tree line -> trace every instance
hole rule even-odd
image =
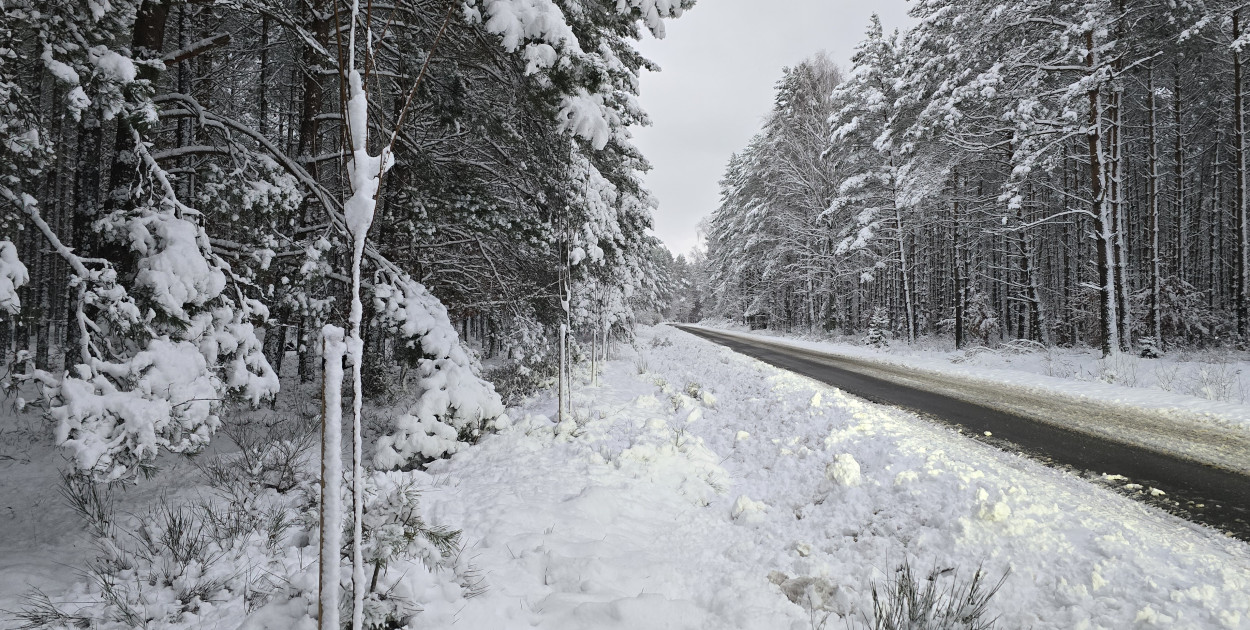
[[[0,14],[0,347],[12,387],[34,387],[79,468],[105,480],[131,475],[159,449],[190,450],[207,443],[226,400],[260,402],[276,393],[284,362],[293,359],[302,381],[318,377],[324,325],[358,321],[366,391],[383,389],[395,363],[410,366],[434,401],[422,408],[456,432],[501,411],[497,396],[460,343],[464,334],[475,336],[484,350],[553,372],[561,330],[587,340],[624,332],[639,311],[660,303],[659,243],[647,232],[654,203],[639,181],[648,164],[629,140],[628,126],[647,122],[636,101],[640,71],[651,66],[633,47],[646,31],[662,37],[665,19],[679,16],[692,0],[597,1],[421,0],[358,3],[339,0],[14,0]],[[352,207],[359,207],[360,185],[371,185],[372,228],[357,254]],[[351,313],[353,283],[361,288],[360,314]],[[352,109],[357,93],[369,106]]]
[[[722,184],[722,203],[707,223],[701,315],[767,320],[769,326],[860,333],[877,317],[904,340],[932,334],[953,335],[956,346],[1020,339],[1047,344],[1090,344],[1110,353],[1136,348],[1151,354],[1176,345],[1242,343],[1250,338],[1250,265],[1244,77],[1245,13],[1242,4],[1214,0],[1164,3],[1147,0],[1060,1],[919,0],[910,11],[917,25],[902,33],[886,33],[875,16],[845,73],[820,56],[785,70],[764,128],[728,165]]]

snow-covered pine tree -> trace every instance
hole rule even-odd
[[[870,321],[868,329],[864,339],[864,344],[878,348],[881,348],[889,345],[890,333],[890,324],[888,315],[884,308],[876,308]]]

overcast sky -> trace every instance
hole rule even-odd
[[[719,182],[731,153],[743,149],[772,105],[773,87],[785,66],[792,66],[823,49],[842,68],[847,68],[855,45],[863,38],[871,13],[878,12],[887,31],[907,25],[906,0],[702,0],[680,19],[668,21],[665,40],[645,39],[638,47],[664,71],[643,74],[640,101],[652,119],[652,127],[634,129],[635,142],[654,167],[644,180],[659,202],[653,229],[674,254],[688,253],[699,241],[697,223],[715,209],[719,200]]]

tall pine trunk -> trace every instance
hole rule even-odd
[[[1161,293],[1160,279],[1161,271],[1160,241],[1159,166],[1157,131],[1157,106],[1153,82],[1154,68],[1153,62],[1147,69],[1147,98],[1148,164],[1147,193],[1149,212],[1150,250],[1150,333],[1158,347],[1162,347],[1164,341],[1162,336]]]
[[[1097,252],[1097,265],[1099,280],[1101,347],[1104,356],[1108,356],[1120,349],[1120,334],[1117,307],[1117,284],[1115,270],[1116,253],[1114,249],[1116,226],[1111,206],[1107,201],[1104,143],[1106,139],[1103,130],[1102,111],[1103,101],[1102,86],[1095,84],[1087,91],[1088,105],[1088,122],[1087,139],[1090,195]],[[1087,56],[1087,66],[1091,73],[1096,71],[1097,63],[1093,32],[1086,31]]]
[[[1243,344],[1250,334],[1250,210],[1246,193],[1247,157],[1242,69],[1240,47],[1233,46],[1233,67],[1234,96],[1233,111],[1236,154],[1236,213],[1237,239],[1236,290],[1237,330]],[[1234,42],[1241,37],[1239,10],[1233,12],[1232,21]]]

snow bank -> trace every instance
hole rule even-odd
[[[574,386],[574,426],[563,430],[532,408],[514,427],[431,467],[430,472],[447,483],[426,493],[426,510],[476,543],[476,561],[488,577],[489,591],[456,610],[422,617],[427,627],[546,628],[651,628],[657,622],[650,610],[663,611],[671,628],[810,628],[811,611],[831,614],[828,627],[842,627],[841,614],[854,625],[872,606],[871,585],[889,580],[905,560],[915,567],[957,568],[967,575],[982,563],[993,580],[1010,570],[1002,591],[990,604],[1002,627],[1250,627],[1250,547],[1066,474],[986,446],[912,416],[847,396],[838,390],[776,369],[674,330],[641,333],[648,374],[637,376],[630,357],[608,364],[602,387]],[[685,393],[697,390],[714,393],[714,408]],[[648,347],[649,334],[663,335],[674,343]]]

